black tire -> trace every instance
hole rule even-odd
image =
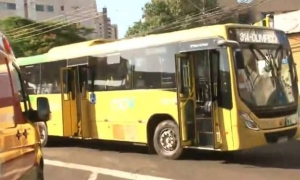
[[[179,159],[183,152],[183,148],[181,145],[179,129],[177,124],[173,121],[169,120],[165,120],[157,125],[153,138],[153,144],[154,148],[158,155],[167,159],[172,159],[174,160]],[[163,135],[162,133],[166,130],[170,130],[175,136],[175,144],[172,149],[171,151],[170,149],[168,150],[164,149],[162,144],[161,144],[160,140]]]
[[[41,144],[43,148],[44,147],[47,145],[48,141],[48,129],[46,123],[42,122],[38,122],[37,125],[37,126],[39,129],[40,136],[41,140]]]
[[[38,172],[37,179],[38,180],[44,180],[44,172],[42,168],[41,167],[39,168],[37,174]]]
[[[44,180],[44,170],[43,159],[42,159],[39,164],[37,170],[37,180]]]

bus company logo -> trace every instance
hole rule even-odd
[[[135,104],[135,99],[133,98],[116,98],[118,99],[113,99],[110,104],[110,108],[113,110],[117,110],[126,111],[126,110],[134,108]]]
[[[191,43],[190,48],[199,48],[206,47],[210,44],[206,43],[201,43],[197,44],[192,44]]]

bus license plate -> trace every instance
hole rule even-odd
[[[288,141],[288,137],[286,136],[282,137],[278,138],[277,144],[278,143],[283,143]]]

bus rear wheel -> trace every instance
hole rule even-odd
[[[153,138],[154,147],[157,154],[167,159],[171,159],[176,160],[174,159],[179,159],[183,152],[183,147],[181,147],[179,132],[179,129],[177,125],[174,121],[169,120],[165,120],[158,124],[155,130]]]

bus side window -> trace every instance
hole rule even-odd
[[[219,51],[215,50],[211,50],[210,53],[211,70],[211,80],[212,98],[214,101],[218,96],[218,85],[219,63],[220,55]]]
[[[220,54],[219,59],[219,65],[218,92],[218,106],[226,109],[232,109],[232,103],[231,84],[230,76],[229,57],[226,48],[223,48],[219,49]]]

